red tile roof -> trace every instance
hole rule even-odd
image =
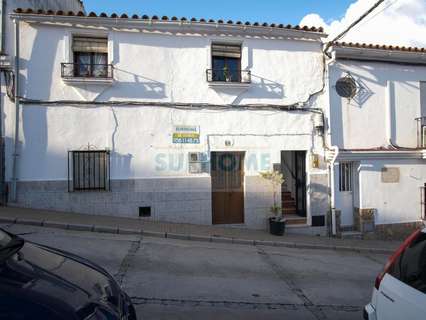
[[[57,11],[49,10],[46,11],[42,10],[26,9],[18,8],[13,12],[21,14],[53,15],[60,16],[76,16],[94,18],[109,18],[118,19],[116,18],[125,19],[150,20],[173,21],[188,21],[200,23],[213,23],[233,25],[243,25],[248,26],[263,27],[287,29],[303,31],[323,33],[325,29],[321,28],[295,25],[295,26],[288,24],[289,25],[270,23],[272,24],[266,23],[253,22],[255,23],[229,20],[228,21],[208,19],[201,18],[201,19],[194,18],[188,19],[185,17],[180,18],[174,17],[162,16],[161,19],[155,15],[150,17],[146,15],[140,16],[136,14],[129,16],[126,14],[120,14],[113,13],[109,16],[105,13],[96,14],[94,11],[87,14],[81,11],[77,12],[73,12],[71,11],[65,12],[61,10]]]
[[[335,42],[332,46],[340,47],[361,48],[366,49],[387,50],[395,51],[414,52],[426,52],[426,48],[414,47],[397,46],[389,45],[385,45],[369,44],[363,43],[343,42]]]

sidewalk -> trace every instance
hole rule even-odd
[[[0,207],[0,223],[12,223],[42,226],[80,231],[86,231],[128,234],[141,234],[148,237],[161,237],[173,239],[217,242],[253,245],[259,245],[278,246],[296,248],[335,250],[391,254],[399,246],[400,242],[394,241],[344,239],[299,235],[285,235],[281,237],[274,236],[265,231],[245,229],[241,228],[170,223],[156,222],[139,219],[102,216],[29,209],[6,207]]]

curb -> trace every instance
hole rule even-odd
[[[181,234],[162,232],[147,231],[140,229],[132,229],[99,225],[71,224],[45,220],[38,220],[18,218],[8,217],[0,217],[0,223],[14,224],[35,226],[76,231],[83,231],[101,233],[129,235],[140,235],[153,238],[161,238],[190,241],[197,241],[217,243],[233,244],[255,246],[283,247],[297,249],[324,250],[328,250],[348,252],[384,254],[391,254],[395,251],[391,249],[357,247],[332,245],[311,244],[279,241],[257,240],[253,240],[237,238],[231,238],[212,236],[205,236],[186,234]]]

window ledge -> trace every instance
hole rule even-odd
[[[223,82],[217,81],[219,82],[210,82],[208,83],[209,87],[218,87],[235,88],[245,88],[250,87],[251,83],[235,82]]]
[[[99,85],[106,84],[113,84],[114,80],[113,78],[92,78],[74,77],[64,77],[66,78],[62,78],[63,82],[67,84],[73,85],[74,84],[101,84]]]

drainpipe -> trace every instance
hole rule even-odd
[[[387,81],[385,91],[385,96],[386,116],[386,142],[390,144],[392,144],[392,95],[392,83],[391,81]]]
[[[20,57],[20,39],[19,24],[19,20],[14,20],[15,30],[15,85],[15,93],[14,91],[15,99],[15,124],[14,141],[13,164],[11,195],[11,202],[17,202],[17,187],[18,165],[18,160],[19,156],[18,152],[19,144],[19,129],[20,107],[19,85]]]
[[[335,205],[335,190],[334,185],[335,187],[334,170],[334,165],[338,156],[339,152],[339,148],[336,146],[331,146],[330,148],[333,152],[333,157],[330,162],[329,167],[329,173],[330,195],[330,202],[331,224],[331,232],[332,236],[336,236],[337,234],[336,218]]]

